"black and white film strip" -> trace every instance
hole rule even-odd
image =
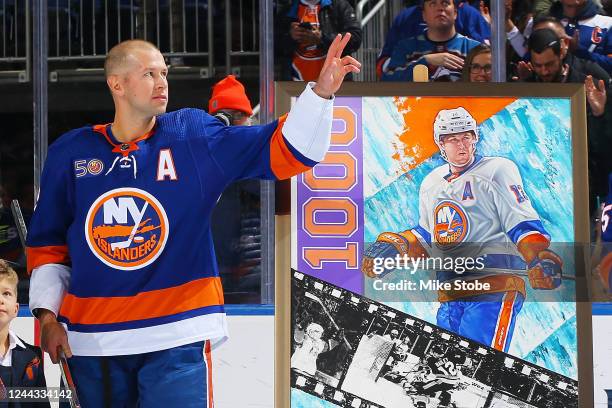
[[[292,288],[292,325],[291,386],[316,397],[342,407],[415,407],[424,408],[466,406],[477,408],[560,407],[568,408],[577,407],[578,391],[577,381],[445,330],[437,326],[387,306],[297,271],[293,271]]]

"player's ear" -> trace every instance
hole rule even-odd
[[[120,95],[123,93],[123,87],[121,83],[119,75],[113,74],[115,75],[109,75],[107,78],[107,84],[110,90],[113,95],[117,94]]]

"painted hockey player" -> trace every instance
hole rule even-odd
[[[471,281],[477,280],[482,284],[488,284],[488,289],[479,290],[459,289],[441,290],[437,294],[441,304],[437,313],[437,325],[499,350],[508,351],[517,315],[520,311],[526,294],[525,283],[521,275],[527,273],[531,286],[536,289],[555,289],[561,285],[562,259],[550,249],[550,238],[526,193],[517,167],[511,160],[500,157],[485,157],[475,154],[479,136],[476,120],[462,106],[455,109],[442,110],[438,113],[433,126],[434,139],[442,157],[448,163],[435,169],[421,181],[419,196],[419,224],[401,232],[383,232],[365,251],[362,266],[363,273],[374,278],[374,259],[400,256],[437,258],[460,257],[481,258],[484,268],[458,273],[452,270],[439,270],[435,276],[440,282]]]

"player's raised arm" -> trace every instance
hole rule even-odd
[[[333,115],[333,96],[340,88],[346,75],[351,72],[359,72],[360,62],[349,56],[342,57],[342,53],[350,38],[350,34],[339,35],[331,43],[323,68],[317,81],[306,84],[305,89],[297,99],[288,114],[267,125],[248,127],[225,127],[216,121],[204,118],[200,125],[207,137],[206,148],[211,154],[221,171],[218,176],[229,182],[234,180],[248,178],[285,179],[308,170],[323,160],[329,148]]]

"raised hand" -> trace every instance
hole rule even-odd
[[[521,80],[525,80],[531,76],[533,75],[533,68],[531,64],[531,62],[519,61],[517,68],[518,79]]]
[[[599,80],[596,85],[594,81],[592,76],[588,75],[585,80],[585,88],[587,100],[591,108],[592,113],[595,117],[600,116],[604,113],[607,97],[606,92],[606,88],[605,84],[603,80]]]
[[[332,95],[338,91],[346,75],[351,72],[358,73],[360,72],[361,63],[351,56],[342,57],[342,53],[351,37],[351,33],[347,33],[343,36],[339,33],[329,47],[325,61],[313,90],[319,96],[329,99]]]

